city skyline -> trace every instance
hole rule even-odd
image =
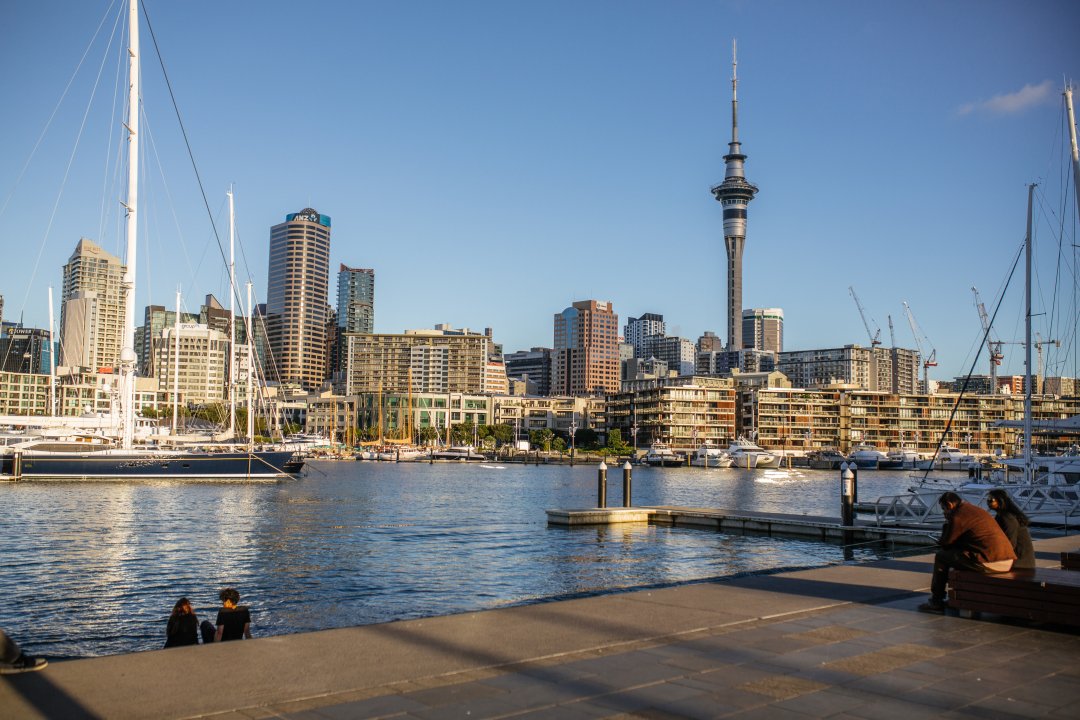
[[[374,268],[381,278],[375,331],[390,333],[437,324],[492,328],[508,351],[551,345],[551,314],[577,300],[609,300],[623,317],[663,313],[669,333],[693,340],[709,329],[727,339],[722,211],[708,190],[721,179],[730,130],[730,48],[739,39],[739,134],[749,156],[747,176],[762,188],[748,220],[742,306],[785,309],[785,346],[793,350],[870,343],[846,287],[853,285],[889,345],[886,315],[891,313],[899,347],[914,347],[900,303],[906,300],[939,353],[935,380],[967,372],[982,335],[969,287],[977,285],[990,311],[1024,233],[1024,183],[1041,179],[1048,198],[1036,214],[1058,214],[1061,76],[1076,77],[1069,33],[1079,15],[1073,4],[954,3],[870,8],[854,2],[656,5],[640,3],[553,4],[540,9],[479,2],[462,6],[321,3],[304,13],[321,32],[318,51],[264,41],[297,21],[291,4],[217,8],[197,2],[175,7],[150,2],[149,11],[221,235],[225,235],[225,188],[236,180],[239,281],[253,277],[259,301],[266,300],[267,229],[298,208],[315,207],[336,219],[329,263]],[[6,316],[47,328],[45,287],[59,297],[60,269],[80,236],[122,256],[118,205],[96,148],[115,129],[89,122],[62,198],[57,194],[89,91],[78,83],[23,176],[22,166],[109,3],[12,4],[4,9],[0,64],[21,69],[0,79],[21,109],[0,119],[0,147],[11,160],[0,176],[0,233],[10,257],[0,278]],[[209,293],[226,299],[225,271],[197,196],[179,142],[151,42],[143,49],[147,155],[161,157],[176,209],[148,182],[143,216],[159,245],[140,255],[138,307],[170,303],[179,283],[189,312]],[[1015,339],[1020,293],[1015,281],[996,325],[1002,339]],[[1040,263],[1039,312],[1047,312],[1056,259]],[[1022,352],[1013,345],[1000,372],[1022,372]],[[90,52],[82,76],[96,72],[103,52]],[[48,20],[47,42],[30,29]],[[186,239],[175,238],[174,213]],[[112,94],[111,76],[98,93]]]

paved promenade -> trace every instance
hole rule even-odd
[[[282,718],[313,720],[329,718],[715,718],[867,718],[1080,718],[1080,633],[997,620],[981,621],[916,613],[929,582],[930,555],[917,558],[751,577],[435,618],[238,642],[54,663],[41,672],[0,677],[0,716],[7,718]],[[1059,550],[1080,548],[1080,536],[1036,541],[1040,565],[1057,566]]]

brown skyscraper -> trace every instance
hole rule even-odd
[[[318,389],[326,378],[326,341],[331,221],[329,216],[319,214],[315,209],[307,208],[298,213],[288,214],[285,222],[271,228],[266,312],[267,334],[270,357],[266,358],[266,373],[269,378],[285,383],[296,382],[308,390]]]
[[[554,317],[554,350],[552,358],[551,391],[553,395],[587,395],[599,393],[616,392],[619,386],[618,318],[609,302],[591,300],[576,302]]]

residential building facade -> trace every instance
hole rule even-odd
[[[690,451],[706,444],[724,447],[735,437],[735,394],[733,381],[729,378],[694,376],[627,381],[621,391],[607,396],[606,417],[608,430],[619,429],[622,437],[639,448],[646,448],[652,443],[663,442],[678,450]]]
[[[782,308],[755,308],[742,310],[742,321],[743,347],[749,349],[763,350],[775,353],[783,352],[784,315]]]
[[[108,253],[91,240],[83,238],[78,243],[67,264],[63,266],[60,331],[61,351],[60,365],[95,368],[118,368],[123,335],[125,310],[122,289],[122,281],[125,269],[119,258]]]

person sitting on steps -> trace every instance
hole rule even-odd
[[[28,656],[24,653],[16,642],[0,628],[0,675],[11,674],[40,670],[48,664],[45,658]]]
[[[956,492],[944,492],[938,502],[944,512],[946,520],[939,543],[940,548],[935,555],[931,585],[931,596],[929,601],[918,606],[918,611],[943,615],[946,605],[946,592],[949,570],[953,568],[978,571],[984,573],[997,573],[1009,571],[1017,557],[1009,540],[989,513],[976,505],[965,502]]]
[[[240,598],[238,591],[232,588],[226,588],[220,592],[219,597],[223,605],[217,616],[215,642],[245,639],[251,639],[250,622],[250,612],[246,606],[238,606]]]

